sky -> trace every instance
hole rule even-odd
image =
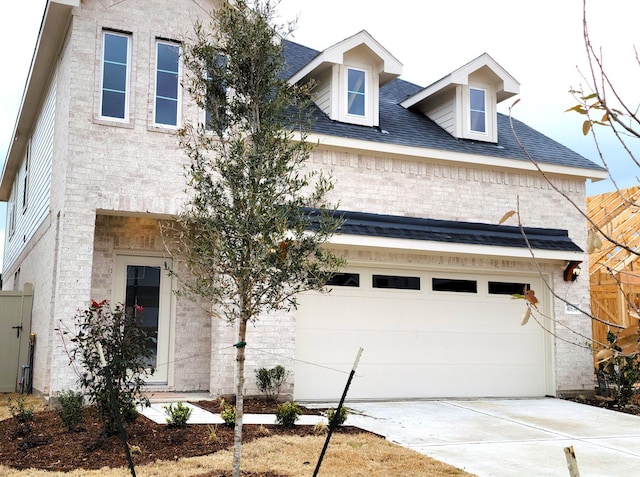
[[[499,105],[499,112],[507,113],[517,97],[521,100],[512,109],[513,116],[595,162],[601,164],[593,141],[581,133],[582,116],[564,111],[577,103],[568,91],[586,84],[583,78],[588,72],[582,33],[582,0],[455,0],[397,0],[390,2],[367,0],[281,0],[278,9],[280,22],[297,19],[297,27],[290,39],[315,49],[322,50],[362,30],[366,30],[384,47],[404,65],[402,78],[425,87],[486,52],[521,84],[521,94]],[[0,44],[11,45],[5,49],[4,64],[11,65],[12,74],[0,75],[0,161],[4,162],[16,119],[46,0],[23,0],[16,2],[1,0],[0,5]],[[589,26],[592,43],[603,51],[607,69],[623,96],[634,104],[639,104],[638,75],[640,67],[636,61],[633,46],[638,43],[637,22],[640,17],[640,2],[636,0],[587,0]],[[610,136],[605,134],[600,145],[621,188],[638,184],[637,170],[630,170],[628,159]],[[609,180],[587,185],[587,193],[591,195],[614,189]],[[0,203],[0,270],[4,238],[6,204]],[[154,0],[122,0],[132,2],[150,2]]]

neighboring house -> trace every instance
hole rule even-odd
[[[581,346],[591,334],[591,322],[565,305],[565,299],[588,307],[588,279],[571,280],[569,266],[585,260],[586,222],[544,179],[516,142],[507,117],[497,113],[497,104],[519,93],[519,84],[488,55],[482,55],[426,88],[400,80],[403,65],[364,30],[321,52],[284,41],[291,82],[317,81],[316,120],[309,140],[319,142],[308,164],[332,172],[336,185],[331,197],[345,212],[347,223],[329,246],[345,255],[349,265],[333,281],[331,294],[303,294],[298,310],[262,318],[248,334],[248,394],[254,393],[252,368],[280,364],[292,371],[291,390],[296,400],[338,398],[359,346],[365,350],[349,397],[362,399],[497,396],[541,396],[593,390],[593,369],[590,351]],[[155,334],[158,371],[149,384],[150,390],[209,391],[214,395],[233,393],[234,332],[226,323],[209,318],[198,305],[174,296],[175,283],[163,272],[166,260],[158,224],[176,213],[185,199],[183,167],[188,159],[178,147],[176,132],[183,123],[204,117],[181,87],[180,40],[215,2],[184,0],[49,0],[0,187],[0,200],[9,202],[3,275],[5,289],[21,288],[27,281],[34,284],[32,331],[38,335],[33,373],[35,391],[53,395],[76,384],[56,327],[71,326],[73,316],[93,299],[143,304],[147,328]],[[519,139],[556,187],[577,204],[585,204],[585,180],[604,178],[605,170],[520,122],[513,121]],[[510,297],[530,284],[540,300],[538,322],[519,325],[525,302]],[[528,248],[514,217],[505,225],[497,225],[505,212],[518,208],[532,252]]]

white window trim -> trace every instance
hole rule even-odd
[[[174,129],[178,129],[181,127],[182,111],[182,85],[183,67],[181,59],[182,55],[182,48],[179,42],[166,40],[157,38],[154,44],[155,50],[154,54],[155,56],[153,74],[154,87],[153,88],[153,105],[152,118],[153,126],[157,128]],[[179,47],[178,73],[177,84],[178,82],[177,97],[176,124],[174,125],[159,123],[156,122],[157,92],[158,51],[158,45],[161,44],[175,46]]]
[[[458,98],[461,102],[461,106],[456,107],[461,119],[458,123],[458,127],[461,133],[460,137],[468,139],[486,142],[497,142],[497,113],[495,101],[495,91],[491,84],[480,83],[471,83],[460,87]],[[484,91],[485,95],[485,131],[484,133],[471,130],[471,126],[470,93],[471,89],[480,90]]]
[[[362,120],[368,117],[370,108],[369,103],[370,96],[369,77],[369,72],[365,69],[351,66],[347,66],[345,69],[345,115],[349,117]],[[362,115],[355,114],[349,113],[349,93],[350,93],[348,84],[349,72],[350,70],[362,72],[364,75],[364,114]]]
[[[368,126],[373,126],[376,122],[374,121],[375,107],[374,102],[377,97],[374,91],[375,86],[374,82],[373,71],[371,67],[367,65],[346,64],[348,65],[341,65],[342,69],[340,73],[339,90],[340,101],[339,106],[340,113],[339,120],[346,123]],[[364,72],[365,76],[365,112],[364,116],[356,115],[348,113],[348,74],[349,70],[355,70]]]
[[[486,88],[484,88],[473,86],[469,86],[467,94],[468,103],[467,104],[467,127],[470,134],[488,136],[489,127],[488,106],[488,92]],[[480,131],[472,129],[472,120],[471,97],[471,93],[473,90],[478,91],[482,91],[484,98],[484,119],[485,131]]]
[[[98,116],[100,120],[104,120],[122,123],[129,123],[129,107],[131,84],[130,86],[131,67],[132,35],[124,33],[117,32],[110,30],[103,30],[102,35],[102,49],[100,73],[100,80],[99,95],[100,95]],[[125,95],[125,105],[124,118],[120,118],[102,115],[103,103],[103,91],[105,51],[105,39],[106,35],[120,36],[127,38],[127,57],[126,72]]]
[[[17,206],[18,184],[20,177],[15,177],[13,184],[7,211],[8,217],[8,236],[10,240],[15,233],[16,228],[17,214]]]
[[[24,175],[22,178],[22,185],[23,189],[22,192],[22,213],[25,214],[27,210],[28,206],[29,198],[29,190],[31,163],[31,139],[27,143],[24,166],[22,170]]]

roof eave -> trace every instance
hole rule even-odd
[[[532,172],[539,170],[531,161],[526,161],[492,156],[413,146],[409,146],[384,142],[377,142],[316,133],[305,134],[305,140],[324,148],[345,150],[375,152],[382,153],[390,157],[394,156],[409,157],[451,162],[479,165],[496,168]],[[538,162],[539,169],[545,173],[576,177],[598,181],[608,178],[608,171],[601,168],[587,168]],[[295,140],[300,140],[301,134],[296,131],[291,137]]]
[[[417,105],[432,96],[446,89],[454,87],[458,85],[467,85],[469,82],[469,75],[476,71],[484,66],[488,67],[502,82],[500,89],[497,92],[497,101],[501,102],[520,93],[520,84],[488,54],[485,53],[459,68],[400,103],[403,107],[408,109]]]
[[[344,62],[343,58],[344,54],[360,45],[364,44],[377,56],[382,60],[383,68],[380,73],[381,77],[381,85],[394,79],[400,76],[402,72],[402,64],[373,38],[367,31],[363,30],[358,33],[326,49],[316,56],[306,65],[298,71],[289,79],[289,83],[294,84],[299,82],[312,74],[315,70],[328,64],[340,64]]]
[[[444,254],[457,254],[491,257],[497,257],[517,259],[532,259],[533,255],[537,260],[544,260],[560,262],[571,261],[585,261],[586,252],[535,249],[531,250],[525,248],[501,246],[495,246],[408,239],[401,238],[383,237],[338,233],[333,235],[329,241],[333,246],[401,250],[408,250],[416,252]]]
[[[26,146],[27,140],[35,122],[42,97],[42,93],[46,88],[46,84],[57,60],[59,51],[64,39],[71,17],[73,7],[80,7],[80,0],[49,0],[44,12],[36,45],[34,51],[18,114],[3,167],[0,182],[0,201],[8,201],[10,196],[12,183],[17,172]]]

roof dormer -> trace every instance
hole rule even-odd
[[[439,125],[454,137],[489,142],[497,142],[497,104],[519,93],[520,84],[486,53],[485,53],[402,102],[403,107],[420,111]]]
[[[363,30],[355,35],[344,40],[324,50],[292,76],[289,80],[292,83],[315,81],[315,101],[319,108],[333,120],[367,126],[379,126],[379,87],[400,76],[403,65],[385,49],[367,32]]]

